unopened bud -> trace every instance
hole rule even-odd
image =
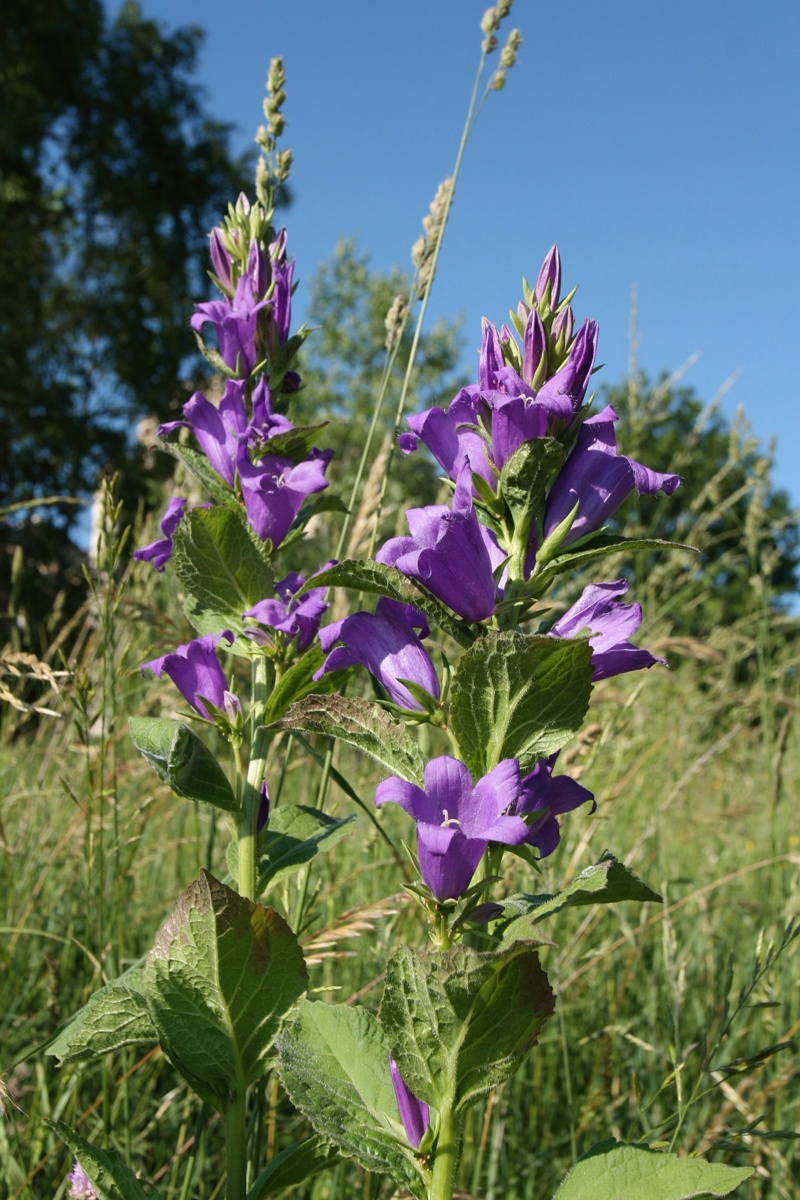
[[[261,786],[258,812],[257,819],[257,833],[260,834],[268,822],[270,810],[270,795],[268,786],[265,780]]]
[[[241,703],[238,697],[233,693],[226,690],[223,694],[223,704],[224,710],[229,720],[233,726],[240,724],[243,716],[243,712]]]
[[[228,289],[232,288],[231,271],[231,257],[224,246],[223,232],[219,227],[215,227],[210,233],[210,254],[215,273],[222,284]]]

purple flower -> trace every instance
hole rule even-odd
[[[274,586],[279,599],[265,599],[246,611],[242,616],[254,618],[262,625],[283,633],[289,641],[297,639],[296,649],[298,654],[303,653],[315,638],[323,615],[328,606],[324,599],[326,588],[312,588],[301,599],[295,599],[295,594],[305,583],[304,577],[293,571]],[[246,633],[261,645],[268,639],[261,631],[250,628]]]
[[[254,281],[247,271],[238,281],[233,299],[224,298],[197,305],[196,310],[190,321],[192,329],[199,332],[205,323],[210,322],[214,325],[220,356],[231,369],[236,370],[238,360],[241,374],[247,378],[257,362],[256,333],[259,312],[268,302],[264,300],[257,300],[254,291]]]
[[[495,607],[496,587],[493,572],[503,561],[504,556],[492,534],[479,523],[473,507],[470,462],[466,461],[459,472],[451,509],[438,505],[408,510],[406,514],[411,536],[391,539],[375,554],[376,561],[395,567],[405,575],[416,579],[460,616],[469,621],[480,621],[492,615]]]
[[[418,610],[387,598],[380,598],[374,613],[358,612],[321,630],[319,636],[323,651],[330,652],[324,664],[313,676],[316,681],[329,671],[360,665],[365,666],[384,688],[393,702],[408,710],[423,711],[423,707],[399,680],[406,679],[421,686],[435,699],[439,699],[439,680],[421,640],[429,634],[428,622]],[[342,646],[332,649],[336,642],[343,642]],[[419,629],[422,636],[417,636],[414,629]]]
[[[133,552],[133,559],[143,561],[152,561],[155,571],[164,571],[166,562],[172,557],[172,537],[184,514],[186,499],[179,497],[172,497],[169,502],[165,514],[160,523],[161,529],[164,537]]]
[[[479,430],[484,404],[479,390],[473,386],[459,390],[446,411],[436,406],[420,414],[407,417],[411,433],[402,434],[399,440],[400,448],[406,453],[413,451],[421,440],[428,448],[451,479],[457,479],[465,463],[469,462],[473,472],[479,475],[493,487],[496,481],[489,459],[487,442]]]
[[[207,635],[180,646],[174,652],[142,664],[140,670],[151,670],[160,678],[166,673],[190,705],[206,720],[213,720],[203,701],[208,701],[219,708],[223,709],[227,683],[217,656],[215,648],[220,639],[224,638],[230,645],[235,637],[229,629],[217,635]]]
[[[429,1108],[427,1104],[417,1098],[411,1091],[403,1079],[395,1062],[390,1052],[388,1056],[392,1082],[402,1123],[409,1143],[414,1149],[418,1149],[429,1122]]]
[[[70,1187],[68,1195],[70,1200],[98,1200],[98,1194],[81,1165],[76,1158],[73,1168],[68,1177]]]
[[[666,665],[665,660],[654,657],[649,651],[635,646],[627,639],[635,633],[642,621],[641,604],[622,604],[614,598],[627,592],[628,586],[626,579],[611,582],[589,585],[575,604],[556,621],[549,632],[557,637],[572,637],[588,630],[591,636],[590,644],[592,651],[593,680],[598,680],[640,669],[648,668],[657,662]]]
[[[535,818],[528,826],[527,842],[538,849],[541,859],[553,852],[560,840],[560,831],[557,816],[566,813],[587,802],[592,802],[592,813],[596,807],[593,794],[566,774],[553,778],[552,772],[559,753],[555,753],[547,759],[540,760],[522,780],[522,789],[514,810],[516,815],[534,814]]]
[[[248,423],[245,407],[245,382],[237,380],[228,380],[218,408],[200,392],[195,392],[183,408],[184,419],[162,424],[157,431],[162,438],[182,426],[190,428],[212,467],[230,487],[234,487],[238,450],[241,440],[247,435]]]
[[[417,838],[420,868],[423,879],[437,900],[457,899],[465,893],[489,841],[518,845],[528,839],[529,829],[520,817],[507,814],[520,795],[521,783],[517,759],[505,759],[474,785],[469,771],[463,763],[447,755],[430,760],[424,770],[425,791],[409,782],[393,777],[379,784],[375,797],[376,806],[392,801],[406,810],[417,823]]]
[[[210,254],[215,273],[220,282],[228,289],[232,289],[232,278],[231,274],[232,260],[230,255],[225,248],[221,228],[215,226],[210,235]]]
[[[550,310],[554,311],[558,307],[561,282],[561,265],[560,256],[557,245],[554,244],[548,252],[544,260],[538,276],[533,295],[537,303],[542,302],[548,282],[550,284],[549,301]]]
[[[309,458],[296,465],[287,457],[266,455],[256,464],[251,463],[244,447],[240,447],[238,465],[242,492],[249,523],[262,539],[270,539],[274,549],[282,542],[308,496],[327,487],[325,472],[333,454],[332,450],[320,451],[313,449]]]
[[[617,416],[610,404],[598,414],[587,419],[581,427],[574,448],[555,480],[548,496],[544,520],[545,538],[566,518],[575,506],[579,504],[577,516],[562,545],[567,545],[599,529],[635,489],[641,494],[652,494],[661,491],[671,495],[680,484],[679,475],[656,472],[631,459],[618,454],[614,426]]]
[[[545,382],[537,394],[537,400],[546,406],[555,417],[568,421],[581,408],[592,372],[596,355],[599,327],[596,321],[587,318],[582,324],[571,347],[567,360],[559,370]]]

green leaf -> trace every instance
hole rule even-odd
[[[291,706],[285,715],[270,727],[285,730],[324,734],[356,746],[370,756],[389,772],[423,787],[424,760],[417,743],[403,724],[379,705],[361,698],[351,698],[338,695],[323,696],[311,695]]]
[[[527,544],[533,523],[539,510],[548,482],[565,460],[565,448],[556,438],[542,437],[523,443],[506,462],[500,474],[500,490],[514,520],[515,541]]]
[[[298,1185],[323,1170],[331,1168],[340,1161],[340,1154],[327,1143],[326,1139],[313,1135],[294,1145],[289,1146],[274,1158],[259,1176],[247,1194],[247,1200],[262,1200],[269,1195]]]
[[[403,1077],[416,1096],[440,1110],[457,1112],[511,1077],[537,1040],[543,1025],[554,1009],[555,999],[534,946],[519,942],[500,952],[479,953],[461,945],[444,952],[399,946],[388,960],[380,1016],[392,1052]]]
[[[621,901],[654,902],[661,903],[663,898],[606,850],[598,862],[582,871],[562,892],[554,895],[520,895],[510,897],[503,901],[504,913],[499,925],[504,945],[531,936],[534,925],[545,918],[567,907],[615,903]]]
[[[133,969],[92,995],[86,1004],[46,1048],[46,1052],[57,1057],[61,1063],[94,1060],[123,1046],[158,1042],[158,1037],[142,992],[142,973],[140,969]]]
[[[243,627],[242,613],[274,592],[274,576],[266,549],[249,526],[242,512],[224,507],[194,509],[185,515],[174,532],[172,562],[177,576],[192,600],[192,609],[195,618],[200,619],[206,611],[222,621],[215,631],[228,627],[240,635]]]
[[[343,838],[353,832],[354,814],[342,819],[336,819],[323,812],[307,806],[282,805],[271,814],[268,827],[264,836],[262,856],[259,866],[259,889],[263,890],[268,884],[274,884],[309,863],[322,850],[327,850]]]
[[[722,1164],[710,1163],[698,1158],[680,1158],[674,1154],[654,1151],[644,1145],[619,1143],[612,1138],[597,1144],[581,1157],[562,1182],[555,1195],[558,1200],[644,1200],[700,1200],[706,1198],[727,1196],[754,1173],[750,1167],[737,1168]]]
[[[175,459],[183,463],[204,487],[216,502],[238,511],[242,507],[235,493],[213,468],[204,454],[190,446],[179,443],[160,442],[159,447]]]
[[[268,1055],[280,1023],[307,987],[307,973],[300,945],[285,921],[274,911],[238,895],[204,871],[179,898],[176,907],[156,937],[144,968],[145,996],[165,1054],[199,1096],[222,1111],[232,1096],[241,1096],[247,1086],[265,1073]]]
[[[265,708],[263,723],[268,724],[277,720],[285,714],[292,703],[311,693],[318,694],[336,690],[343,676],[343,672],[332,672],[315,681],[313,675],[321,667],[326,657],[317,640],[313,645],[295,662],[283,674],[270,695]]]
[[[296,465],[306,460],[317,439],[317,435],[328,425],[329,421],[325,421],[312,426],[295,427],[289,430],[269,438],[263,445],[263,452],[256,457],[256,461],[264,456],[278,456],[288,458]]]
[[[451,728],[467,765],[477,779],[503,759],[517,757],[523,774],[531,770],[538,759],[559,750],[580,726],[589,704],[591,689],[591,649],[586,638],[563,639],[506,631],[499,633],[490,631],[464,654],[456,667],[451,690]]]
[[[236,798],[225,773],[211,752],[197,735],[187,726],[176,720],[168,718],[130,718],[129,725],[132,741],[161,778],[179,795],[192,800],[204,801],[226,811],[239,812]]]
[[[410,579],[393,567],[370,560],[346,560],[320,572],[307,581],[304,587],[298,595],[312,587],[324,586],[329,587],[337,586],[357,589],[363,592],[385,596],[405,604],[411,604],[423,613],[463,647],[470,646],[480,634],[481,630],[458,619],[445,606],[414,580]]]
[[[698,550],[690,545],[652,538],[640,539],[628,538],[618,535],[600,533],[584,543],[563,554],[559,555],[546,564],[542,571],[534,575],[531,582],[536,585],[538,590],[556,576],[566,571],[581,567],[598,558],[617,553],[635,551],[644,549],[689,551],[698,554]]]
[[[95,1190],[100,1200],[156,1200],[160,1193],[151,1185],[142,1185],[117,1152],[98,1149],[61,1121],[46,1119],[46,1123],[69,1148],[80,1164]]]
[[[304,1001],[299,1006],[297,1021],[283,1030],[277,1039],[281,1078],[294,1105],[305,1113],[319,1133],[339,1146],[344,1155],[354,1157],[367,1169],[388,1174],[399,1184],[421,1198],[426,1196],[424,1171],[406,1141],[390,1076],[387,1040],[375,1017],[363,1007]]]

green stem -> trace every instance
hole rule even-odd
[[[267,752],[271,738],[270,732],[260,724],[270,689],[270,665],[265,656],[259,655],[253,661],[252,711],[255,727],[247,773],[244,783],[239,830],[238,855],[239,889],[240,895],[255,900],[257,896],[257,827],[261,788],[265,772]]]
[[[440,1115],[439,1131],[429,1193],[429,1200],[452,1200],[455,1183],[456,1168],[458,1159],[459,1123],[453,1113],[444,1111]]]
[[[246,1116],[245,1095],[243,1091],[242,1094],[231,1098],[226,1106],[224,1114],[227,1170],[227,1186],[226,1190],[227,1200],[245,1200],[246,1194],[247,1159],[246,1150]]]

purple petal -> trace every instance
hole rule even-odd
[[[411,1091],[403,1079],[390,1052],[389,1063],[393,1087],[402,1123],[410,1145],[416,1150],[419,1146],[429,1122],[429,1110],[428,1105],[418,1099]]]

